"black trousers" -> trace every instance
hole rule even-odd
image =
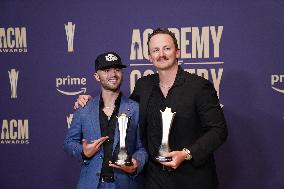
[[[164,168],[161,164],[154,162],[150,160],[147,164],[145,168],[145,189],[218,189],[218,181],[216,173],[214,169],[206,164],[204,166],[196,167],[184,167],[181,169],[179,168],[175,170],[168,170]]]
[[[176,184],[178,183],[174,183],[174,176],[175,178],[174,170],[171,170],[167,169],[158,163],[155,163],[151,161],[149,161],[146,166],[145,173],[145,189],[175,189],[177,188]]]

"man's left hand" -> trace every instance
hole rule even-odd
[[[132,174],[137,170],[138,164],[136,160],[134,159],[132,159],[132,165],[128,166],[129,165],[118,165],[114,164],[111,162],[109,162],[109,166],[115,168],[119,169],[127,173]]]
[[[187,155],[185,151],[181,150],[182,151],[173,151],[167,154],[167,157],[171,157],[172,159],[172,161],[168,162],[161,162],[161,164],[166,165],[164,166],[170,167],[174,169],[177,169],[180,165],[185,159],[186,155]]]

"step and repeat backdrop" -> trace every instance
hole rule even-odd
[[[267,189],[280,189],[284,188],[284,55],[284,0],[229,1],[221,0],[190,1],[180,0],[135,1],[53,0],[48,1],[38,0],[0,0],[0,7],[0,164],[0,189],[68,189],[75,188],[79,175],[80,163],[68,156],[63,150],[63,140],[72,120],[74,102],[80,94],[98,95],[100,91],[98,84],[94,79],[94,60],[98,54],[108,51],[114,51],[121,55],[124,64],[128,66],[125,70],[122,90],[125,95],[130,95],[138,78],[157,72],[148,60],[147,37],[157,27],[169,28],[176,35],[181,52],[180,65],[188,72],[202,76],[213,83],[223,107],[229,128],[229,138],[215,155],[221,189],[244,189],[248,188]]]

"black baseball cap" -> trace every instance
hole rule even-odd
[[[102,70],[110,68],[127,68],[125,67],[127,66],[122,64],[120,56],[117,53],[113,52],[108,52],[101,54],[96,58],[95,63],[95,71]]]

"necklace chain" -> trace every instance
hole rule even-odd
[[[106,106],[103,108],[110,109],[115,108],[114,104],[113,106]]]

